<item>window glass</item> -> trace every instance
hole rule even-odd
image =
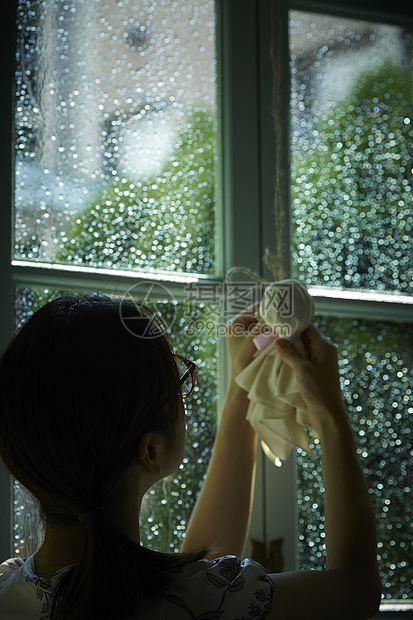
[[[183,539],[187,523],[209,461],[216,430],[217,360],[216,329],[198,330],[188,315],[188,309],[184,302],[151,301],[146,303],[159,312],[168,329],[168,336],[173,351],[196,363],[196,385],[193,392],[185,399],[187,429],[185,458],[178,471],[154,486],[144,497],[141,512],[141,538],[142,544],[160,551],[170,552],[178,549]],[[14,486],[14,553],[19,556],[33,551],[41,532],[37,529],[38,513],[36,504],[19,485]],[[16,322],[19,326],[38,308],[48,301],[68,291],[46,290],[24,288],[16,290]],[[215,325],[215,318],[210,307],[198,307],[196,314],[198,325]]]
[[[216,229],[214,186],[216,155],[215,125],[216,113],[215,13],[213,0],[189,0],[177,3],[166,0],[96,0],[66,3],[61,1],[19,0],[16,79],[15,258],[26,260],[110,268],[144,268],[214,274]]]
[[[407,28],[295,11],[291,11],[289,27],[290,46],[291,96],[291,164],[293,241],[295,261],[295,273],[309,284],[404,293],[412,293],[413,265],[412,221],[413,217],[412,176],[413,147],[412,84],[412,30]]]
[[[384,322],[318,317],[315,324],[339,346],[341,382],[358,443],[358,451],[368,482],[377,520],[378,538],[378,554],[385,599],[411,599],[413,580],[412,545],[413,497],[412,478],[413,454],[413,423],[412,356],[413,326]],[[298,449],[298,492],[299,556],[301,568],[323,567],[325,560],[321,463],[321,458],[315,460]],[[320,456],[320,443],[311,445]]]

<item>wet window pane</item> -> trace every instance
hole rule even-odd
[[[110,268],[153,269],[211,274],[215,273],[215,218],[214,173],[216,158],[215,122],[216,108],[215,14],[213,0],[190,0],[174,3],[164,0],[108,0],[68,3],[59,1],[19,0],[16,80],[15,257],[26,260]]]
[[[411,181],[413,153],[412,78],[412,59],[413,31],[406,28],[294,11],[290,11],[290,69],[292,81],[291,102],[291,159],[293,234],[295,272],[309,284],[412,293],[413,253],[412,234],[413,202]]]
[[[412,356],[413,326],[390,323],[374,323],[369,321],[318,317],[316,324],[339,346],[341,381],[358,444],[358,451],[368,482],[377,520],[378,538],[378,553],[385,599],[411,599],[413,579],[412,545],[413,498],[412,477],[413,455],[413,425]],[[323,567],[325,559],[323,521],[321,458],[315,461],[299,450],[298,455],[298,492],[299,554],[301,568]],[[321,446],[312,444],[317,453]]]
[[[196,385],[193,392],[185,399],[187,426],[185,458],[178,471],[154,486],[143,499],[140,524],[142,544],[160,551],[170,552],[179,549],[196,496],[199,491],[209,461],[216,428],[217,362],[217,345],[215,330],[195,330],[188,316],[188,309],[183,302],[176,303],[163,301],[150,304],[153,309],[158,310],[169,330],[168,335],[173,351],[196,363]],[[21,556],[33,551],[42,532],[37,528],[38,515],[36,503],[16,483],[14,493],[14,553]],[[34,310],[53,298],[65,293],[73,294],[74,292],[23,288],[16,291],[16,324],[20,325],[27,320]],[[197,319],[205,325],[216,321],[209,308],[198,308]]]

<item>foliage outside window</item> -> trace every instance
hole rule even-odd
[[[214,3],[209,0],[195,0],[177,5],[129,0],[120,4],[113,1],[69,4],[36,0],[20,0],[18,7],[16,122],[16,213],[15,258],[26,260],[115,269],[152,269],[215,275],[216,227],[214,187],[216,157],[215,64],[215,26]]]
[[[413,222],[412,165],[413,157],[412,60],[413,32],[405,28],[295,11],[290,11],[291,129],[291,185],[294,270],[308,285],[370,291],[373,300],[377,291],[411,295],[413,278],[412,226]],[[412,421],[411,356],[412,325],[361,320],[355,314],[354,319],[317,316],[315,321],[339,347],[342,385],[358,440],[358,449],[367,477],[377,518],[379,559],[385,599],[411,600],[413,577],[410,549],[413,543],[411,528],[413,501],[410,470],[412,465]],[[325,559],[321,465],[299,452],[297,460],[299,468],[298,489],[299,554],[301,568],[322,567]]]

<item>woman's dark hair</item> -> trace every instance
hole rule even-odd
[[[138,441],[146,432],[159,432],[173,439],[179,415],[183,415],[176,364],[167,341],[158,323],[136,304],[98,295],[65,297],[49,302],[35,313],[14,337],[0,360],[0,454],[11,474],[38,499],[43,516],[53,525],[64,527],[79,524],[79,516],[101,506],[115,505],[117,481],[136,456]],[[205,551],[194,554],[161,554],[146,549],[123,534],[105,512],[95,511],[94,516],[83,520],[85,542],[81,559],[62,574],[54,593],[51,618],[68,620],[119,619],[132,616],[138,600],[145,595],[162,591],[172,571],[201,558]]]

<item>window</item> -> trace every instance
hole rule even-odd
[[[291,9],[289,14],[291,90],[291,202],[294,270],[311,287],[328,287],[332,296],[337,289],[350,296],[357,290],[368,303],[380,298],[386,308],[386,320],[372,321],[373,316],[352,310],[341,318],[319,314],[316,321],[340,347],[343,388],[358,438],[359,452],[368,479],[377,518],[379,559],[382,572],[384,601],[396,599],[408,605],[413,575],[408,553],[412,543],[410,523],[413,506],[409,470],[412,456],[411,323],[392,322],[397,317],[396,300],[408,301],[413,285],[412,233],[413,201],[411,181],[413,104],[412,99],[412,55],[413,29],[406,26]],[[319,499],[322,482],[320,463],[315,464],[299,451],[297,458],[298,472],[298,499],[299,557],[301,567],[322,566],[324,555],[322,504]]]
[[[192,399],[188,440],[194,458],[145,503],[146,543],[159,542],[166,550],[179,542],[197,489],[194,483],[204,470],[213,437],[216,406],[225,383],[225,366],[216,329],[184,333],[191,323],[184,302],[189,290],[220,290],[227,268],[240,264],[269,277],[261,265],[266,246],[275,252],[279,233],[274,224],[274,170],[278,170],[287,192],[284,236],[286,270],[307,283],[316,301],[316,321],[340,347],[342,379],[378,517],[379,551],[385,587],[383,610],[412,609],[411,514],[413,507],[409,469],[412,463],[411,428],[412,235],[411,150],[412,17],[407,8],[371,6],[367,0],[343,6],[333,3],[224,1],[190,0],[176,3],[104,0],[95,15],[90,3],[17,1],[20,28],[14,37],[12,16],[1,43],[4,47],[5,94],[12,92],[14,72],[7,73],[17,44],[16,117],[11,120],[9,102],[4,105],[6,165],[1,169],[5,203],[14,204],[16,228],[7,209],[1,211],[2,314],[3,342],[7,342],[16,321],[23,320],[35,305],[63,290],[137,293],[154,296],[163,315],[170,321],[177,352],[196,358],[200,368],[199,390]],[[323,554],[320,464],[299,452],[279,469],[260,456],[251,538],[265,544],[280,538],[285,570],[323,564]],[[16,489],[14,510],[2,512],[1,556],[10,554],[12,528],[19,544],[24,519],[30,519],[30,504]],[[276,160],[273,120],[273,70],[269,53],[274,14],[282,35],[277,52],[282,89],[276,105],[283,124],[276,138],[281,158]],[[216,323],[215,308],[200,304],[195,314],[205,326]],[[178,489],[185,498],[171,517],[168,508]],[[12,129],[17,150],[12,169],[8,158]],[[11,250],[10,230],[15,230],[16,249]],[[10,169],[13,173],[15,194],[11,201]],[[7,489],[9,480],[3,470],[1,484]]]
[[[25,284],[16,288],[15,306],[17,323],[24,321],[38,306],[66,291],[96,288],[94,276],[104,272],[110,291],[156,306],[170,330],[171,343],[177,352],[196,361],[198,381],[193,396],[186,405],[188,423],[187,442],[193,458],[186,458],[178,473],[151,490],[144,499],[142,514],[142,541],[166,551],[179,547],[211,450],[216,421],[216,384],[217,344],[215,334],[198,331],[188,336],[188,312],[183,301],[186,286],[197,278],[215,277],[218,236],[215,199],[216,137],[216,93],[215,8],[212,0],[196,0],[178,5],[148,2],[97,2],[64,4],[58,1],[20,0],[17,4],[17,34],[15,110],[15,182],[14,261],[29,274],[34,266],[55,279],[55,284],[48,287],[41,276],[37,286]],[[14,485],[14,554],[23,554],[36,533],[30,534],[30,520],[36,520],[36,509],[24,496],[24,490]],[[198,322],[208,320],[208,308],[196,308]],[[71,280],[80,268],[85,278],[80,287]],[[54,270],[64,265],[65,278]],[[198,414],[190,414],[195,405]]]
[[[151,269],[215,275],[215,215],[214,178],[216,158],[215,136],[216,122],[215,18],[213,2],[194,1],[180,6],[145,2],[63,4],[56,2],[18,2],[17,66],[16,71],[15,260],[112,269]]]

